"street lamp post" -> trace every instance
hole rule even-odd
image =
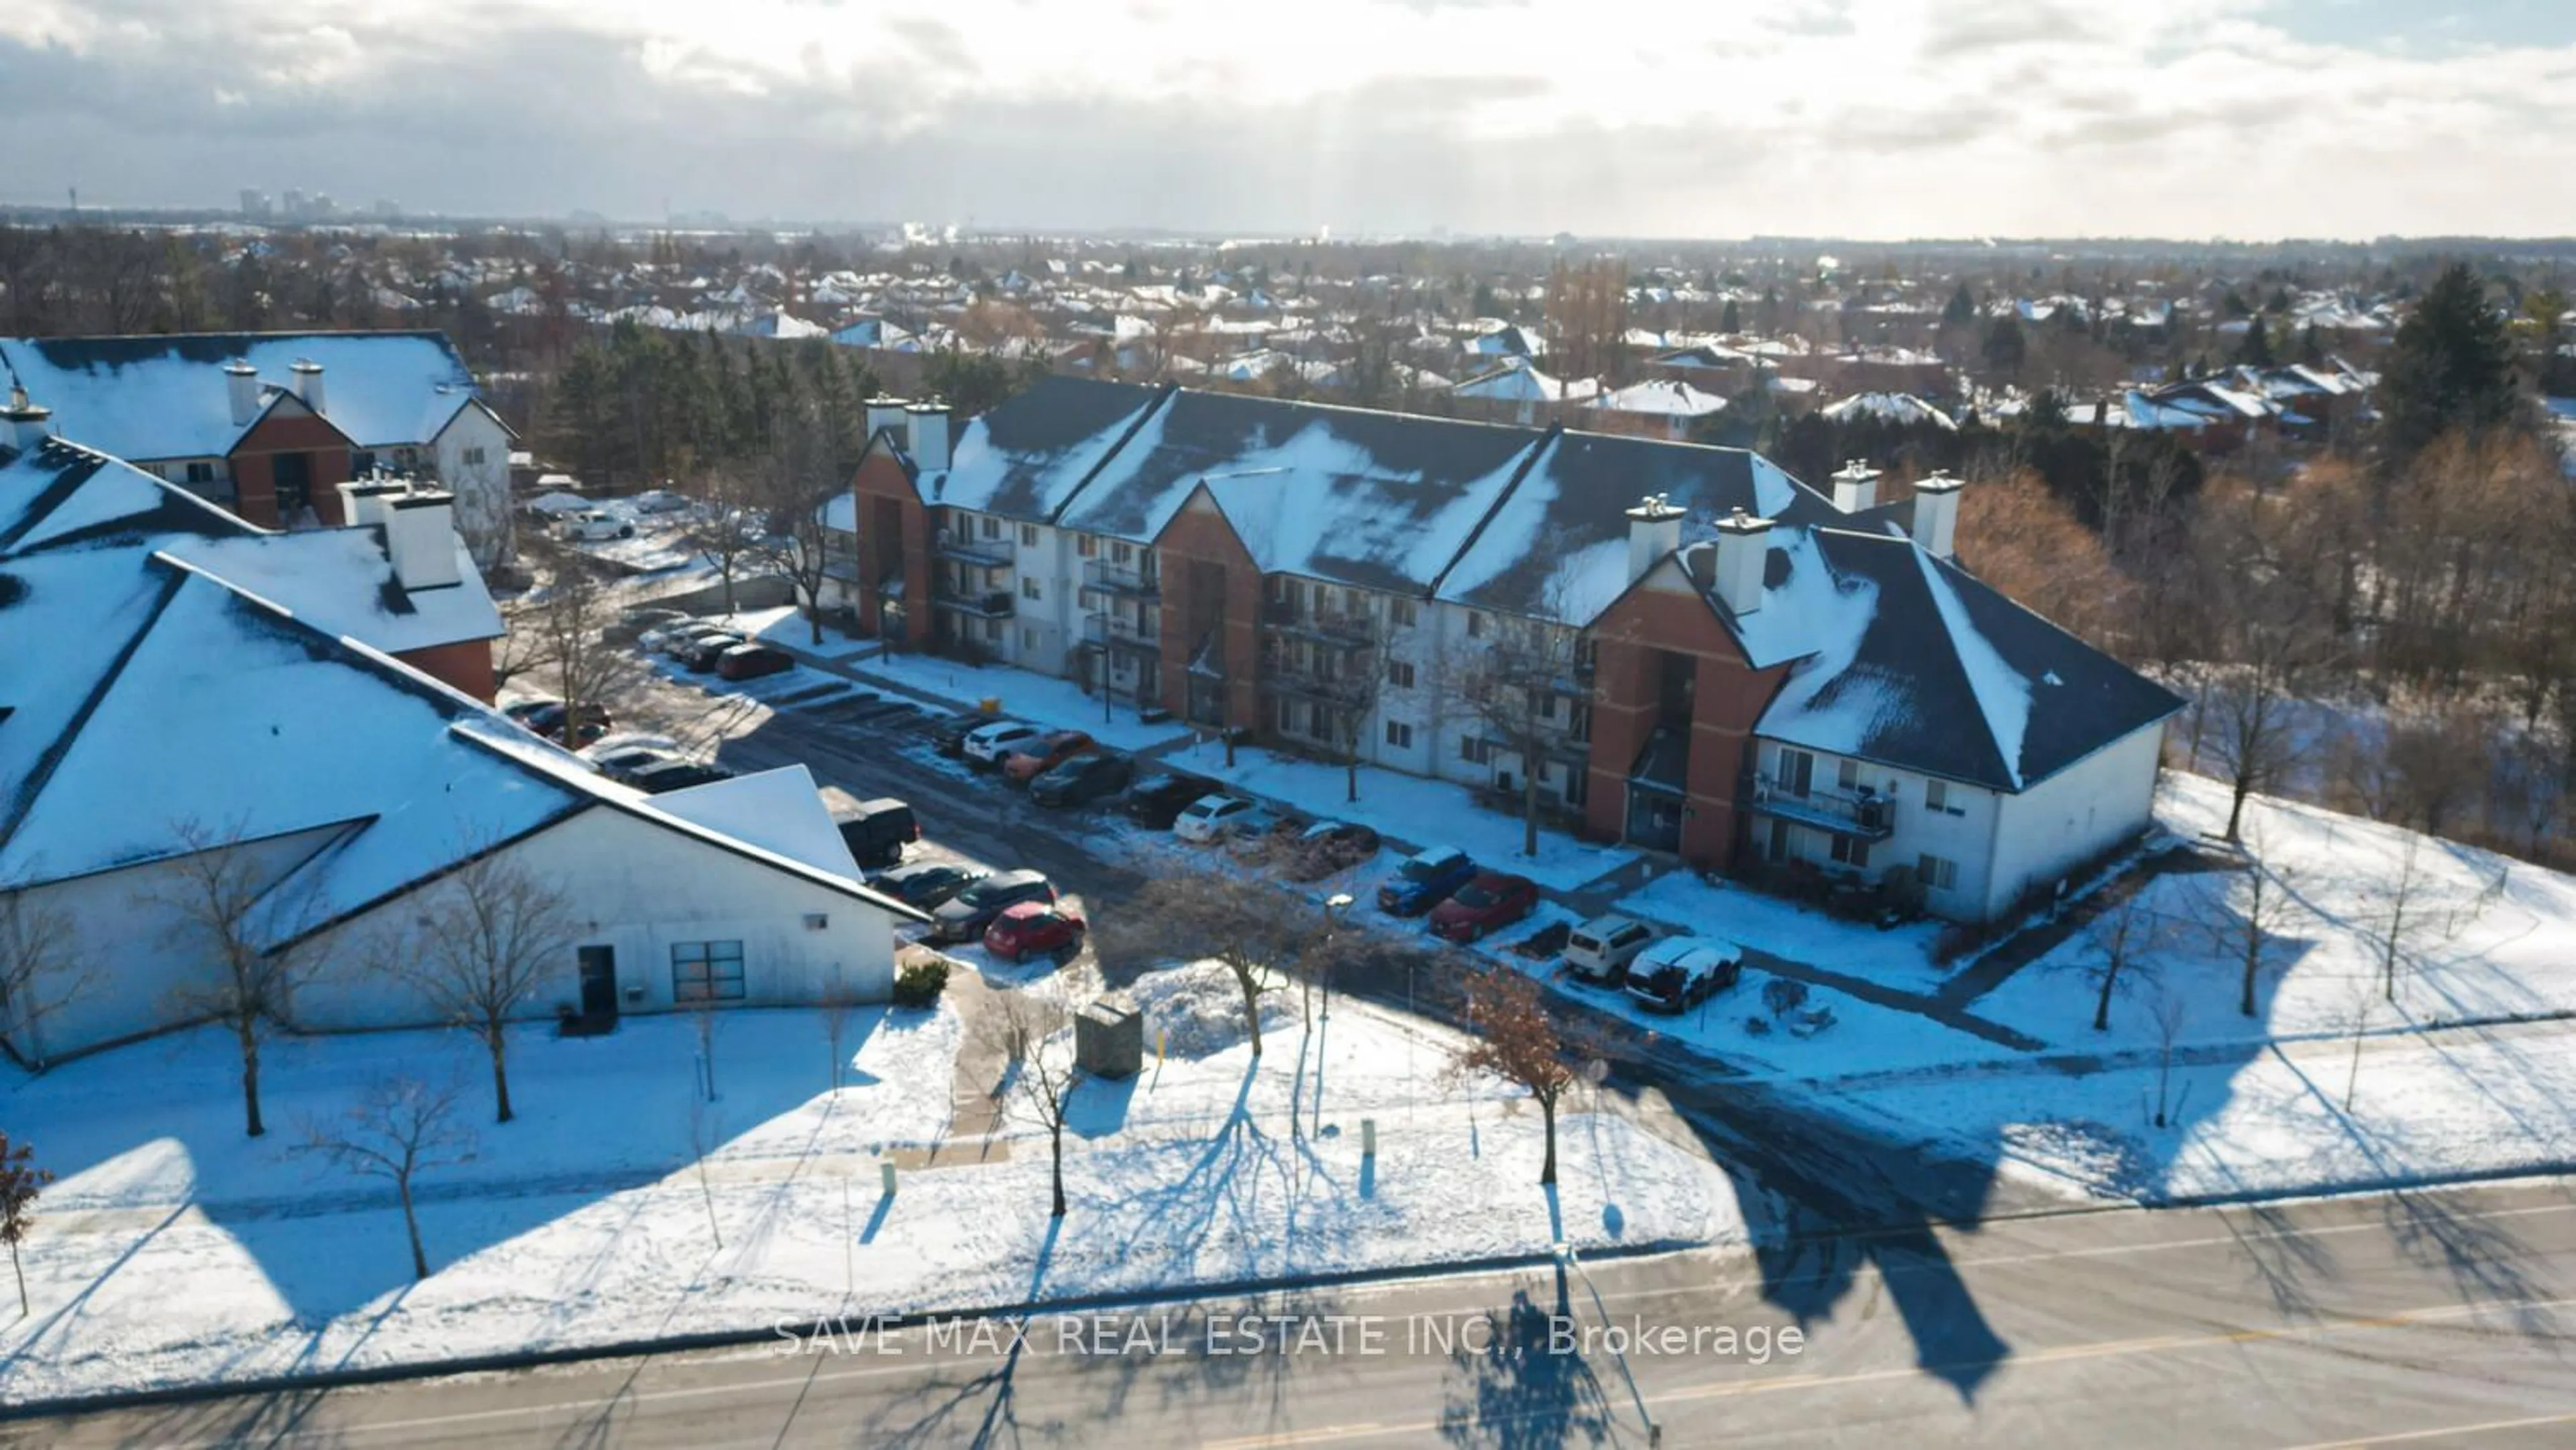
[[[1324,945],[1323,961],[1318,964],[1323,978],[1322,1001],[1319,1016],[1322,1020],[1329,1021],[1331,948],[1335,935],[1344,923],[1347,913],[1355,903],[1355,899],[1349,892],[1332,894],[1324,903],[1328,924]]]

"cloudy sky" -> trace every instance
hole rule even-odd
[[[560,214],[579,207],[643,221],[694,208],[750,217],[1231,231],[1491,231],[1730,237],[1782,232],[1877,237],[1987,234],[2364,237],[2390,233],[2576,234],[2576,0],[1551,0],[257,0],[9,0],[0,6],[0,202],[51,202],[69,185],[102,204],[229,204],[238,187],[299,188],[450,212]]]

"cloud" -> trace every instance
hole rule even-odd
[[[582,5],[534,0],[358,0],[304,13],[243,0],[22,0],[0,10],[0,83],[11,97],[13,162],[0,199],[46,201],[70,184],[103,201],[220,204],[239,186],[294,187],[457,212],[558,214],[579,207],[648,220],[669,206],[791,219],[1230,230],[1476,230],[1646,235],[2079,233],[2289,235],[2576,231],[2576,192],[2516,180],[2576,167],[2576,46],[2406,55],[2286,34],[2259,0],[2166,0],[2151,49],[2056,0],[1782,0],[1748,19],[1737,6],[1672,8],[1647,0],[1511,0],[1462,8],[1395,0],[1308,0],[1259,24],[1211,26],[1184,8],[1010,0],[741,0]]]

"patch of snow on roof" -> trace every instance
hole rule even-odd
[[[1924,578],[2015,788],[2023,786],[2021,755],[2032,704],[2031,680],[2013,669],[1973,623],[1957,593],[1927,550],[1912,550]]]
[[[855,878],[856,867],[850,851],[822,801],[817,784],[805,765],[793,765],[663,793],[651,801],[657,809],[835,875]]]
[[[455,544],[459,584],[407,592],[399,588],[378,530],[369,526],[218,539],[173,539],[159,552],[200,569],[336,637],[354,638],[385,652],[398,653],[464,641],[491,639],[505,633],[498,611],[461,541]]]
[[[1856,754],[1878,721],[1910,707],[1910,694],[1899,681],[1862,679],[1850,672],[1878,612],[1879,592],[1873,580],[1838,577],[1827,564],[1808,529],[1794,529],[1778,539],[1777,551],[1786,556],[1787,575],[1778,586],[1766,589],[1761,609],[1733,618],[1738,635],[1756,669],[1797,659],[1781,691],[1756,726],[1760,734],[1834,754]]]

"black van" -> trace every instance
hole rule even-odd
[[[831,814],[856,864],[869,871],[895,865],[902,860],[905,848],[922,837],[911,805],[897,798],[880,798],[861,802],[835,792],[840,798],[831,803]]]

